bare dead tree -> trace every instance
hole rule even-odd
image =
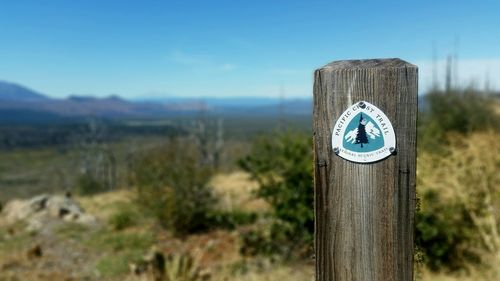
[[[491,91],[490,86],[491,88],[490,83],[490,76],[489,69],[487,69],[485,75],[485,80],[484,91],[485,95],[490,95]]]
[[[285,84],[281,83],[280,88],[279,98],[278,115],[278,130],[281,131],[284,129],[284,108],[285,90],[284,85]]]
[[[101,179],[109,191],[114,190],[117,186],[117,177],[116,158],[114,152],[108,147],[106,147],[103,151],[102,156],[103,154],[104,158],[103,164],[100,169],[101,169],[102,173]]]
[[[459,48],[460,40],[459,36],[456,36],[455,38],[454,45],[453,64],[453,82],[452,87],[456,89],[460,87],[459,82],[459,71],[458,66],[459,68],[458,60],[459,62]]]
[[[75,142],[79,148],[80,156],[80,177],[88,177],[110,190],[114,189],[117,185],[116,164],[116,158],[112,150],[106,142],[107,129],[104,123],[96,119],[91,119],[80,131],[76,136]]]
[[[223,119],[219,118],[217,121],[216,133],[216,137],[214,147],[213,158],[214,166],[217,170],[220,167],[224,144],[224,134]]]
[[[451,91],[452,75],[451,70],[452,72],[452,57],[450,54],[447,58],[446,67],[445,85],[445,89],[446,93],[449,93]]]
[[[206,105],[203,103],[200,109],[197,120],[195,120],[190,135],[191,140],[196,143],[201,157],[200,156],[201,165],[208,165],[215,169],[219,168],[223,154],[224,142],[224,127],[222,118],[217,119],[208,117]]]
[[[432,90],[434,91],[438,90],[439,86],[438,84],[437,65],[437,49],[436,44],[437,43],[433,42],[432,49]]]

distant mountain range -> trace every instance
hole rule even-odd
[[[12,83],[0,81],[0,101],[4,102],[8,101],[27,102],[47,100],[47,97],[37,92],[20,85]]]
[[[52,98],[18,84],[0,81],[0,123],[7,123],[19,121],[51,121],[57,119],[72,119],[86,117],[115,118],[156,118],[197,114],[201,112],[219,115],[253,115],[262,116],[282,114],[299,115],[310,115],[312,111],[312,103],[311,99],[293,100],[283,100],[268,98],[205,98],[201,99],[189,98],[175,98],[142,100],[130,101],[117,96],[112,96],[101,98],[82,96],[72,96],[62,99]]]

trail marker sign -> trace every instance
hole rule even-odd
[[[333,152],[339,156],[347,160],[358,163],[372,163],[383,159],[396,152],[396,139],[393,127],[388,117],[381,110],[371,103],[364,101],[360,101],[351,106],[343,112],[337,120],[333,128],[332,141]]]

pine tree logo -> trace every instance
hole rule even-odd
[[[358,152],[367,152],[375,150],[380,148],[384,146],[384,139],[381,133],[381,130],[374,120],[368,115],[363,113],[359,113],[353,118],[346,129],[344,137],[343,146],[353,151]]]
[[[360,114],[358,129],[355,140],[355,144],[360,144],[362,148],[363,146],[363,144],[367,144],[368,142],[368,138],[367,136],[365,127],[367,123],[365,119],[363,119],[363,114]]]

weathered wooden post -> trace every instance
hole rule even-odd
[[[313,128],[315,164],[315,219],[316,281],[362,280],[373,281],[402,281],[413,280],[414,217],[415,201],[417,96],[418,70],[416,66],[399,59],[372,59],[333,62],[315,71]]]

